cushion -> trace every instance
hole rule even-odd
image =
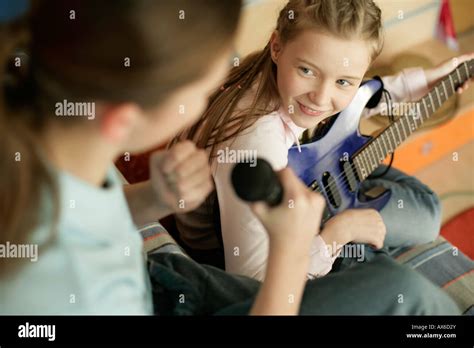
[[[442,288],[454,299],[464,314],[474,315],[474,262],[444,238],[440,236],[438,239],[428,244],[411,247],[398,248],[391,253],[394,258],[399,262],[407,265],[416,270],[437,285]]]

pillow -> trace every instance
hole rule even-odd
[[[474,315],[474,262],[457,248],[441,236],[431,243],[410,247],[398,248],[391,252],[392,257],[399,262],[407,265],[416,270],[448,293],[458,305],[464,314]]]
[[[154,253],[162,252],[167,253],[178,253],[182,254],[186,256],[186,254],[180,246],[176,242],[173,238],[162,225],[158,222],[154,222],[143,226],[139,228],[139,232],[142,236],[144,243],[144,250],[147,255]]]

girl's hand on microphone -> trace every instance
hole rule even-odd
[[[268,232],[270,240],[270,248],[274,247],[280,249],[287,251],[293,251],[297,255],[309,256],[310,245],[314,237],[318,234],[325,203],[323,196],[309,190],[289,168],[286,168],[277,173],[282,184],[284,195],[282,202],[277,207],[270,207],[262,202],[252,203],[251,208],[254,213],[262,223]]]
[[[310,249],[314,236],[319,233],[319,228],[325,204],[324,198],[320,195],[309,190],[296,176],[291,169],[287,168],[278,173],[282,186],[284,194],[282,202],[277,207],[271,207],[261,202],[251,204],[251,208],[267,230],[269,237],[269,253],[267,261],[265,278],[251,310],[250,314],[265,315],[294,315],[298,313],[302,298],[310,259]]]

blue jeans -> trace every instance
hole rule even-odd
[[[366,192],[377,187],[381,187],[392,192],[390,199],[380,213],[385,224],[387,231],[383,249],[377,250],[367,245],[351,246],[363,251],[363,261],[369,261],[379,254],[390,255],[399,248],[429,243],[433,241],[438,237],[441,225],[441,206],[437,195],[428,187],[415,178],[407,175],[394,168],[390,168],[386,174],[378,178],[373,178],[382,173],[388,167],[381,165],[361,184],[360,192]],[[337,270],[348,268],[361,261],[359,257],[344,257],[338,264]]]
[[[448,295],[425,278],[406,266],[398,264],[386,255],[378,255],[368,262],[357,264],[350,269],[328,274],[327,276],[307,282],[300,309],[300,315],[451,315],[460,314],[458,307]],[[154,310],[157,315],[243,315],[248,314],[261,284],[252,278],[230,274],[213,266],[199,264],[183,254],[157,253],[149,256],[148,264],[153,293]]]

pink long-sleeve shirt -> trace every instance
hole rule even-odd
[[[264,278],[268,253],[268,235],[263,226],[250,209],[248,205],[236,196],[230,180],[231,171],[235,164],[231,159],[240,160],[246,156],[256,156],[266,159],[276,171],[286,168],[288,161],[288,149],[296,143],[299,147],[299,137],[305,129],[295,125],[285,110],[281,109],[261,117],[250,127],[233,139],[219,145],[222,157],[216,157],[212,164],[212,170],[220,214],[221,228],[224,247],[226,271],[251,277],[260,280]],[[208,201],[217,198],[212,195],[207,202],[195,211],[190,213],[177,215],[177,225],[184,242],[197,249],[205,249],[219,246],[213,236],[213,203]],[[385,89],[391,94],[392,102],[419,100],[428,90],[424,70],[417,68],[403,70],[400,74],[383,78]],[[313,240],[310,252],[311,259],[308,274],[309,278],[325,276],[331,269],[334,261],[338,255],[331,256],[322,238],[317,234]],[[252,98],[252,90],[242,99],[238,106],[239,109]],[[380,112],[380,107],[366,111],[364,116],[369,117]]]

